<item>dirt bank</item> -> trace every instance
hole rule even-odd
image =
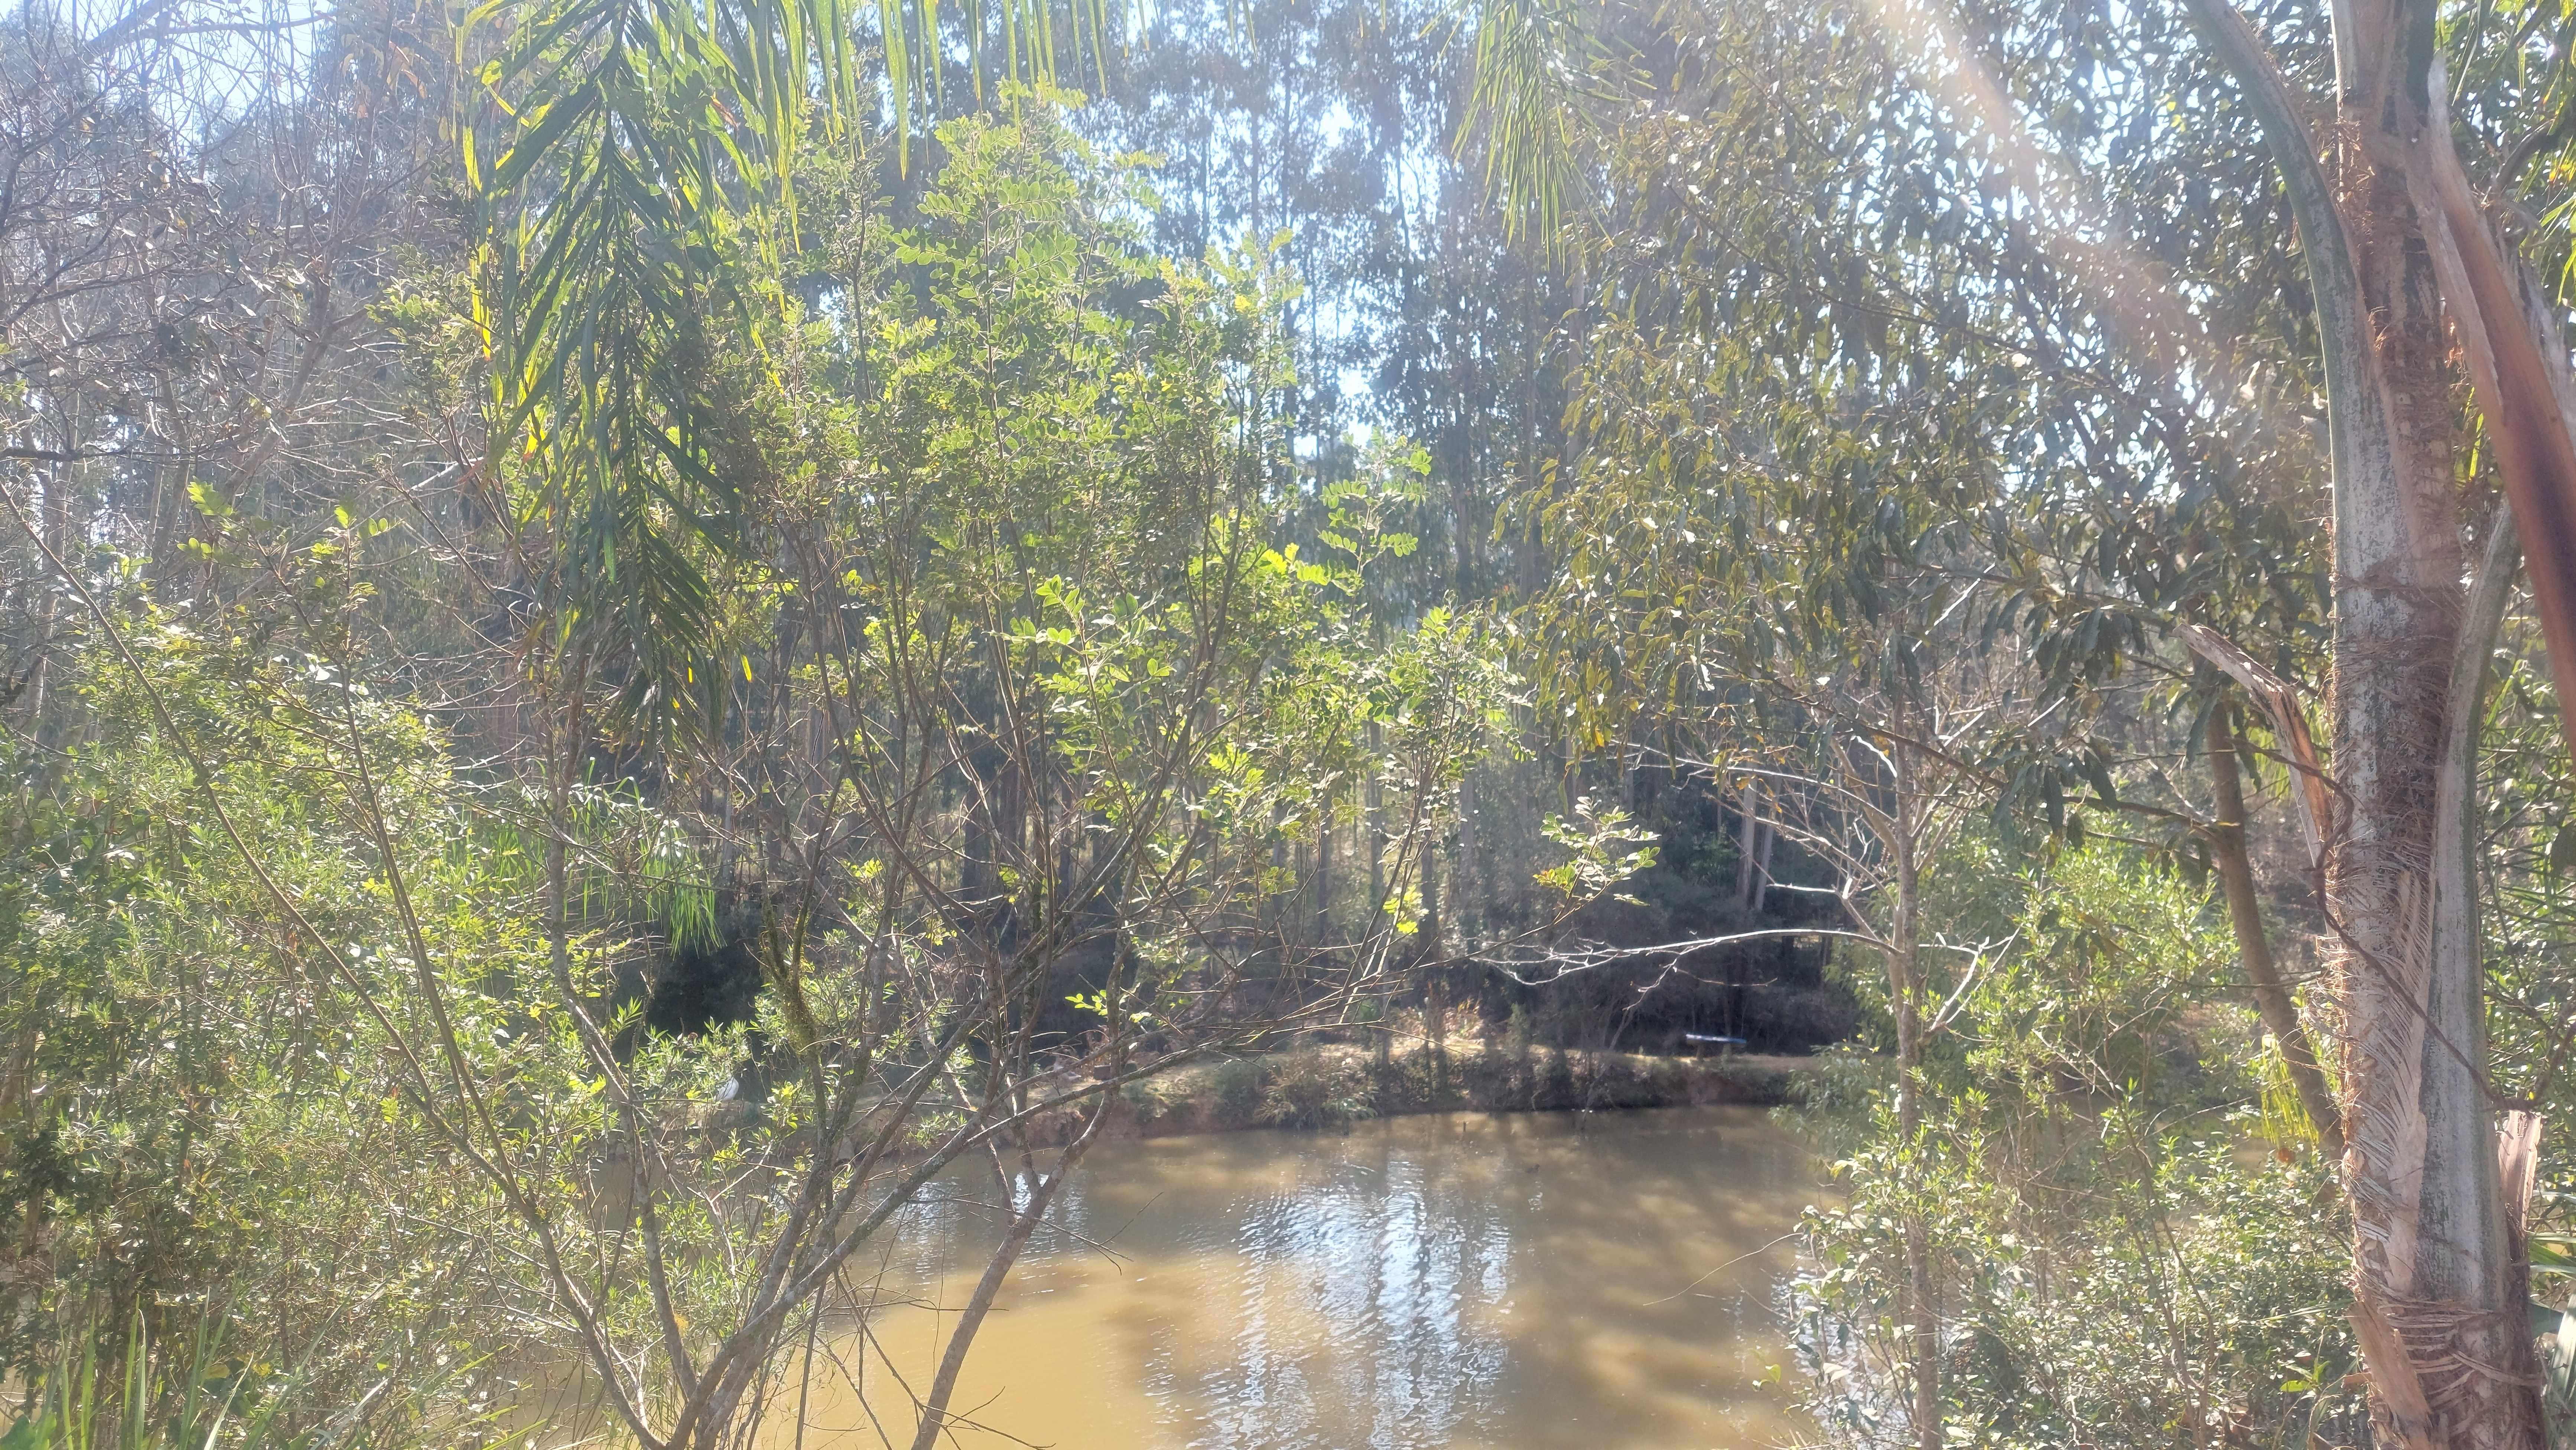
[[[1452,1111],[1604,1110],[1721,1103],[1775,1105],[1785,1102],[1813,1060],[1804,1057],[1739,1054],[1698,1059],[1534,1048],[1514,1050],[1496,1043],[1453,1041],[1444,1052],[1416,1042],[1381,1055],[1366,1046],[1328,1045],[1189,1064],[1123,1089],[1103,1133],[1117,1138],[1156,1137],[1268,1127],[1327,1127],[1383,1116]]]

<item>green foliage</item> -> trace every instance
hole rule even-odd
[[[2292,248],[2242,198],[2263,190],[2263,161],[2241,116],[2200,124],[2168,98],[2212,85],[2178,18],[2158,12],[2122,28],[2087,10],[2001,4],[1877,17],[1869,6],[1787,7],[1720,0],[1657,21],[1682,49],[1664,102],[1638,103],[1606,150],[1596,247],[1618,301],[1592,335],[1573,413],[1577,456],[1527,507],[1559,552],[1559,580],[1523,614],[1544,716],[1588,747],[1725,712],[1737,737],[1785,734],[1797,707],[1861,692],[1899,699],[1947,676],[1986,716],[1974,740],[1955,742],[2004,816],[2079,831],[2086,813],[2116,803],[2126,689],[2170,687],[2164,639],[2185,619],[2215,624],[2293,678],[2315,677],[2325,590],[2312,513],[2322,462],[2295,413],[2310,402]],[[2284,32],[2286,61],[2318,64],[2314,36]],[[1987,102],[1999,64],[2012,74],[2007,115]],[[2176,197],[2172,177],[2211,178]]]
[[[1966,989],[1959,1019],[1964,1084],[2011,1094],[2030,1111],[2045,1112],[2073,1099],[2152,1101],[2179,1111],[2244,1103],[2254,1087],[2246,1062],[2253,1027],[2232,979],[2235,949],[2205,884],[2190,884],[2179,873],[2116,847],[2098,845],[2062,855],[2031,882],[2008,946],[1994,951]]]
[[[199,488],[191,560],[222,587],[181,608],[129,570],[69,650],[85,733],[66,750],[19,750],[0,933],[9,961],[0,1179],[28,1214],[7,1288],[10,1364],[50,1374],[67,1317],[107,1305],[106,1354],[139,1364],[175,1306],[222,1303],[269,1360],[303,1366],[276,1394],[300,1434],[324,1406],[375,1397],[391,1422],[470,1442],[499,1383],[438,1372],[467,1358],[586,1382],[639,1441],[706,1447],[739,1434],[793,1314],[828,1290],[841,1263],[961,1154],[1026,1143],[1033,1101],[1078,1121],[1152,1054],[1174,1065],[1383,995],[1461,776],[1508,714],[1513,685],[1478,618],[1434,609],[1394,627],[1372,603],[1373,572],[1410,551],[1385,511],[1415,488],[1419,456],[1392,449],[1377,482],[1338,496],[1348,557],[1323,564],[1284,537],[1281,317],[1295,289],[1259,247],[1176,265],[1138,243],[1133,169],[1092,153],[1043,97],[1022,95],[1020,124],[970,118],[939,128],[942,167],[896,229],[848,154],[807,159],[800,194],[834,221],[801,257],[734,253],[728,283],[773,298],[775,325],[714,309],[685,324],[756,348],[757,365],[690,354],[667,336],[581,336],[729,400],[724,520],[687,457],[692,438],[637,379],[597,382],[577,358],[523,417],[536,451],[494,461],[495,533],[536,626],[499,668],[537,722],[532,750],[466,765],[454,739],[474,718],[389,696],[373,629],[394,534],[356,509],[282,518]],[[1365,779],[1404,803],[1358,932],[1319,940],[1291,908],[1309,882],[1287,859]],[[654,1032],[633,983],[717,948],[759,977],[753,1016]],[[1308,1122],[1366,1105],[1292,1073],[1247,1107]],[[635,729],[683,688],[708,704],[688,730]]]
[[[575,654],[574,674],[596,653],[626,667],[620,709],[645,731],[701,722],[682,702],[695,698],[712,710],[719,609],[704,551],[739,539],[743,484],[720,440],[747,422],[746,400],[710,362],[729,344],[758,346],[769,325],[740,254],[774,251],[798,150],[813,122],[807,77],[819,77],[827,118],[853,98],[853,36],[836,0],[810,0],[722,15],[685,4],[581,3],[517,6],[494,0],[465,17],[461,53],[490,25],[503,37],[475,77],[504,127],[496,138],[463,129],[468,184],[479,193],[486,231],[473,307],[488,379],[486,471],[500,489],[549,619],[548,650]]]
[[[2343,1214],[2328,1171],[2311,1156],[2271,1151],[2258,1108],[2256,1031],[2225,975],[2233,954],[2205,890],[2123,848],[2094,844],[2016,881],[1992,848],[1970,840],[1944,876],[1984,884],[1986,900],[1950,899],[1963,928],[2002,923],[1941,1013],[1943,1035],[1928,1052],[1925,1128],[1910,1142],[1899,1131],[1882,1064],[1855,1054],[1815,1078],[1791,1118],[1836,1155],[1848,1200],[1807,1222],[1820,1265],[1796,1283],[1805,1397],[1830,1444],[1870,1445],[1906,1439],[1905,1223],[1922,1224],[1943,1309],[1942,1394],[1948,1433],[1973,1445],[2154,1444],[2212,1436],[2258,1445],[2305,1446],[2312,1421],[2331,1430],[2359,1401],[2339,1386],[2356,1361],[2347,1326]]]
[[[943,1161],[1010,1143],[1021,1104],[1078,1119],[1104,1081],[1142,1118],[1174,1103],[1137,1065],[1207,1056],[1226,1117],[1330,1124],[1390,1103],[1643,1101],[1651,1065],[1532,1055],[1548,1017],[1516,998],[1500,1054],[1441,1041],[1371,1077],[1357,1055],[1224,1056],[1303,1022],[1375,1022],[1428,979],[1449,993],[1517,891],[1572,909],[1655,863],[1637,761],[1660,755],[1802,835],[1773,873],[1877,945],[1839,956],[1879,1047],[1921,1009],[1920,1131],[1900,1131],[1884,1056],[1830,1054],[1798,1112],[1852,1186],[1802,1290],[1811,1402],[1836,1440],[1901,1434],[1905,1228],[1929,1234],[1955,1440],[2285,1443],[2347,1412],[2336,1209],[2229,976],[2234,951],[2192,877],[2190,749],[2212,685],[2169,642],[2177,622],[2211,623],[2294,679],[2319,679],[2326,580],[2312,338],[2287,223],[2247,118],[2171,11],[2035,4],[1611,7],[1491,0],[1447,12],[1241,7],[1156,20],[1107,5],[489,0],[454,30],[463,111],[348,17],[311,84],[373,74],[334,165],[425,179],[427,223],[324,197],[341,250],[255,252],[220,197],[306,191],[185,144],[113,46],[67,70],[97,205],[0,216],[13,256],[189,255],[183,271],[35,279],[80,348],[11,334],[11,509],[107,602],[132,662],[58,591],[11,587],[0,820],[0,1372],[46,1404],[7,1444],[204,1443],[343,1443],[342,1408],[371,1405],[366,1433],[472,1442],[506,1383],[441,1362],[600,1378],[644,1421],[758,1379],[782,1319]],[[2479,791],[2493,1091],[2568,1117],[2570,778],[2535,640],[2504,639]],[[2576,140],[2563,5],[2439,6],[2462,147],[2552,274],[2568,275]],[[673,952],[728,953],[760,982],[754,1018],[658,1036],[633,994]],[[2555,1305],[2576,1285],[2563,1132],[2545,1140],[2533,1289]],[[2266,38],[2296,84],[2329,84],[2317,7],[2269,7]],[[1921,852],[1920,974],[1891,985],[1894,855]],[[1049,88],[1085,65],[1139,89],[1088,109]],[[211,320],[231,310],[292,343],[282,372]],[[217,1318],[248,1372],[170,1350]],[[1506,217],[1465,205],[1479,164]]]
[[[83,660],[100,737],[62,759],[23,758],[8,827],[16,860],[0,943],[11,966],[0,1031],[13,1046],[0,1184],[23,1219],[8,1296],[9,1360],[78,1403],[98,1390],[85,1364],[99,1354],[139,1375],[156,1345],[180,1342],[188,1317],[223,1306],[230,1353],[300,1368],[261,1393],[281,1429],[404,1383],[377,1413],[432,1418],[481,1390],[429,1372],[476,1328],[484,1245],[447,1227],[483,1213],[428,1129],[384,1012],[411,973],[371,841],[340,808],[340,759],[310,727],[340,706],[338,682],[317,662],[144,609],[123,621],[142,675],[97,654]],[[512,896],[465,841],[469,819],[429,731],[416,716],[368,700],[357,719],[440,939],[481,972],[502,971],[533,944],[507,921]],[[343,949],[335,977],[203,807],[212,790],[270,878]],[[148,686],[196,741],[208,784],[170,750],[140,693]],[[96,1335],[72,1334],[91,1306],[104,1307]],[[407,1338],[412,1347],[388,1360],[377,1336]]]
[[[1579,206],[1585,112],[1578,105],[1596,90],[1585,73],[1598,58],[1600,46],[1573,6],[1558,0],[1462,0],[1452,11],[1473,18],[1474,77],[1467,110],[1469,127],[1481,122],[1481,134],[1463,127],[1458,140],[1463,151],[1471,140],[1482,143],[1486,186],[1498,196],[1513,235],[1524,231],[1553,245],[1568,212]]]
[[[1944,1412],[1949,1443],[1999,1447],[2221,1443],[2304,1448],[2312,1430],[2343,1434],[2359,1401],[2341,1382],[2358,1364],[2346,1317],[2345,1221],[2327,1174],[2309,1162],[2285,1166],[2244,1150],[2245,1116],[2208,1120],[2205,1132],[2158,1131],[2125,1108],[2101,1115],[2098,1131],[2118,1149],[2059,1198],[2034,1203],[2011,1174],[2022,1148],[1989,1138],[1968,1119],[1943,1127],[1937,1163],[1912,1193],[1901,1192],[1885,1147],[1844,1160],[1845,1206],[1812,1214],[1807,1224],[1821,1257],[1794,1289],[1803,1398],[1826,1445],[1911,1444],[1903,1406],[1902,1219],[1911,1214],[1928,1227],[1945,1303]]]
[[[1597,805],[1589,797],[1577,800],[1573,822],[1551,815],[1542,826],[1544,836],[1570,852],[1571,860],[1537,873],[1538,883],[1570,899],[1589,901],[1608,895],[1618,883],[1656,864],[1655,836],[1634,829],[1625,810]]]
[[[1220,1064],[1214,1074],[1212,1084],[1214,1100],[1221,1112],[1236,1120],[1249,1119],[1262,1098],[1265,1074],[1261,1060],[1256,1058],[1233,1058]]]
[[[1385,524],[1384,501],[1404,497],[1420,461],[1399,451],[1372,483],[1336,494],[1347,560],[1321,563],[1277,538],[1282,421],[1270,409],[1289,376],[1277,326],[1296,289],[1258,247],[1187,266],[1149,260],[1134,237],[1135,175],[1085,148],[1044,101],[1031,96],[1017,125],[970,118],[941,126],[944,164],[909,230],[888,232],[854,198],[851,224],[834,243],[841,300],[809,337],[815,375],[831,388],[814,415],[857,476],[825,491],[821,477],[788,490],[778,525],[804,554],[833,562],[799,581],[797,600],[823,602],[859,632],[827,653],[811,683],[857,708],[855,790],[864,801],[897,802],[930,751],[976,799],[969,816],[994,868],[972,888],[1012,898],[1017,920],[1086,909],[1102,890],[1118,893],[1133,949],[1175,984],[1201,961],[1200,935],[1219,917],[1239,931],[1297,886],[1270,859],[1369,773],[1428,806],[1391,840],[1399,895],[1442,818],[1436,795],[1478,751],[1510,688],[1472,621],[1438,609],[1391,633],[1366,608],[1368,574],[1410,545]],[[1094,847],[1038,849],[1079,829]],[[1168,1020],[1179,1000],[1141,1009]]]

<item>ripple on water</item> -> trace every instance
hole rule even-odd
[[[1759,1109],[1719,1107],[1586,1116],[1461,1114],[1370,1122],[1345,1133],[1256,1132],[1099,1145],[1065,1192],[1056,1228],[1035,1240],[980,1334],[954,1403],[978,1425],[958,1437],[971,1450],[1030,1442],[1070,1450],[1435,1450],[1731,1450],[1784,1443],[1792,1432],[1780,1392],[1755,1381],[1784,1351],[1769,1305],[1793,1259],[1781,1238],[1822,1191],[1811,1159]],[[884,1306],[836,1337],[837,1362],[812,1387],[803,1444],[811,1450],[880,1445],[868,1408],[893,1432],[912,1423],[905,1385],[923,1387],[952,1317],[923,1306],[961,1304],[994,1237],[991,1182],[961,1176],[870,1261]],[[771,1424],[768,1445],[795,1444],[793,1424]]]

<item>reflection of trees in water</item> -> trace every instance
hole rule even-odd
[[[1369,1124],[1348,1134],[1248,1133],[1111,1146],[1070,1186],[1064,1212],[1022,1265],[1036,1318],[1008,1342],[982,1345],[991,1384],[1013,1386],[988,1415],[996,1427],[1077,1447],[1108,1443],[1035,1398],[1031,1377],[1051,1368],[1099,1385],[1125,1419],[1162,1426],[1164,1445],[1427,1448],[1464,1442],[1526,1450],[1594,1450],[1636,1438],[1787,1429],[1751,1381],[1782,1356],[1773,1294],[1791,1253],[1781,1242],[1816,1181],[1805,1152],[1751,1109],[1613,1115],[1419,1118]],[[967,1178],[909,1220],[887,1286],[936,1282],[942,1267],[970,1263],[994,1232],[990,1184]]]
[[[1255,1266],[1243,1287],[1244,1326],[1236,1333],[1234,1362],[1198,1388],[1212,1406],[1204,1428],[1215,1443],[1442,1444],[1462,1427],[1490,1419],[1510,1356],[1509,1342],[1491,1316],[1475,1312],[1498,1303],[1509,1285],[1513,1234],[1497,1204],[1458,1191],[1459,1180],[1416,1159],[1386,1151],[1368,1171],[1256,1201],[1244,1216],[1237,1251]],[[1319,1326],[1341,1352],[1316,1353],[1313,1332]]]

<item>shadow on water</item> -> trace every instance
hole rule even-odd
[[[1032,1247],[978,1339],[955,1404],[984,1429],[962,1429],[955,1443],[976,1450],[1022,1442],[1080,1450],[1204,1447],[1544,1450],[1732,1450],[1785,1443],[1793,1432],[1782,1393],[1757,1381],[1786,1351],[1771,1305],[1794,1254],[1783,1238],[1822,1190],[1813,1160],[1758,1109],[1719,1107],[1592,1115],[1458,1115],[1382,1120],[1339,1134],[1255,1132],[1101,1146],[1068,1190],[1058,1229]],[[813,1450],[881,1445],[869,1407],[898,1445],[909,1443],[911,1389],[925,1386],[944,1331],[970,1290],[992,1236],[989,1175],[955,1180],[941,1202],[923,1206],[871,1270],[879,1308],[827,1335],[841,1366],[810,1386],[803,1444]],[[795,1445],[792,1384],[763,1444]]]

